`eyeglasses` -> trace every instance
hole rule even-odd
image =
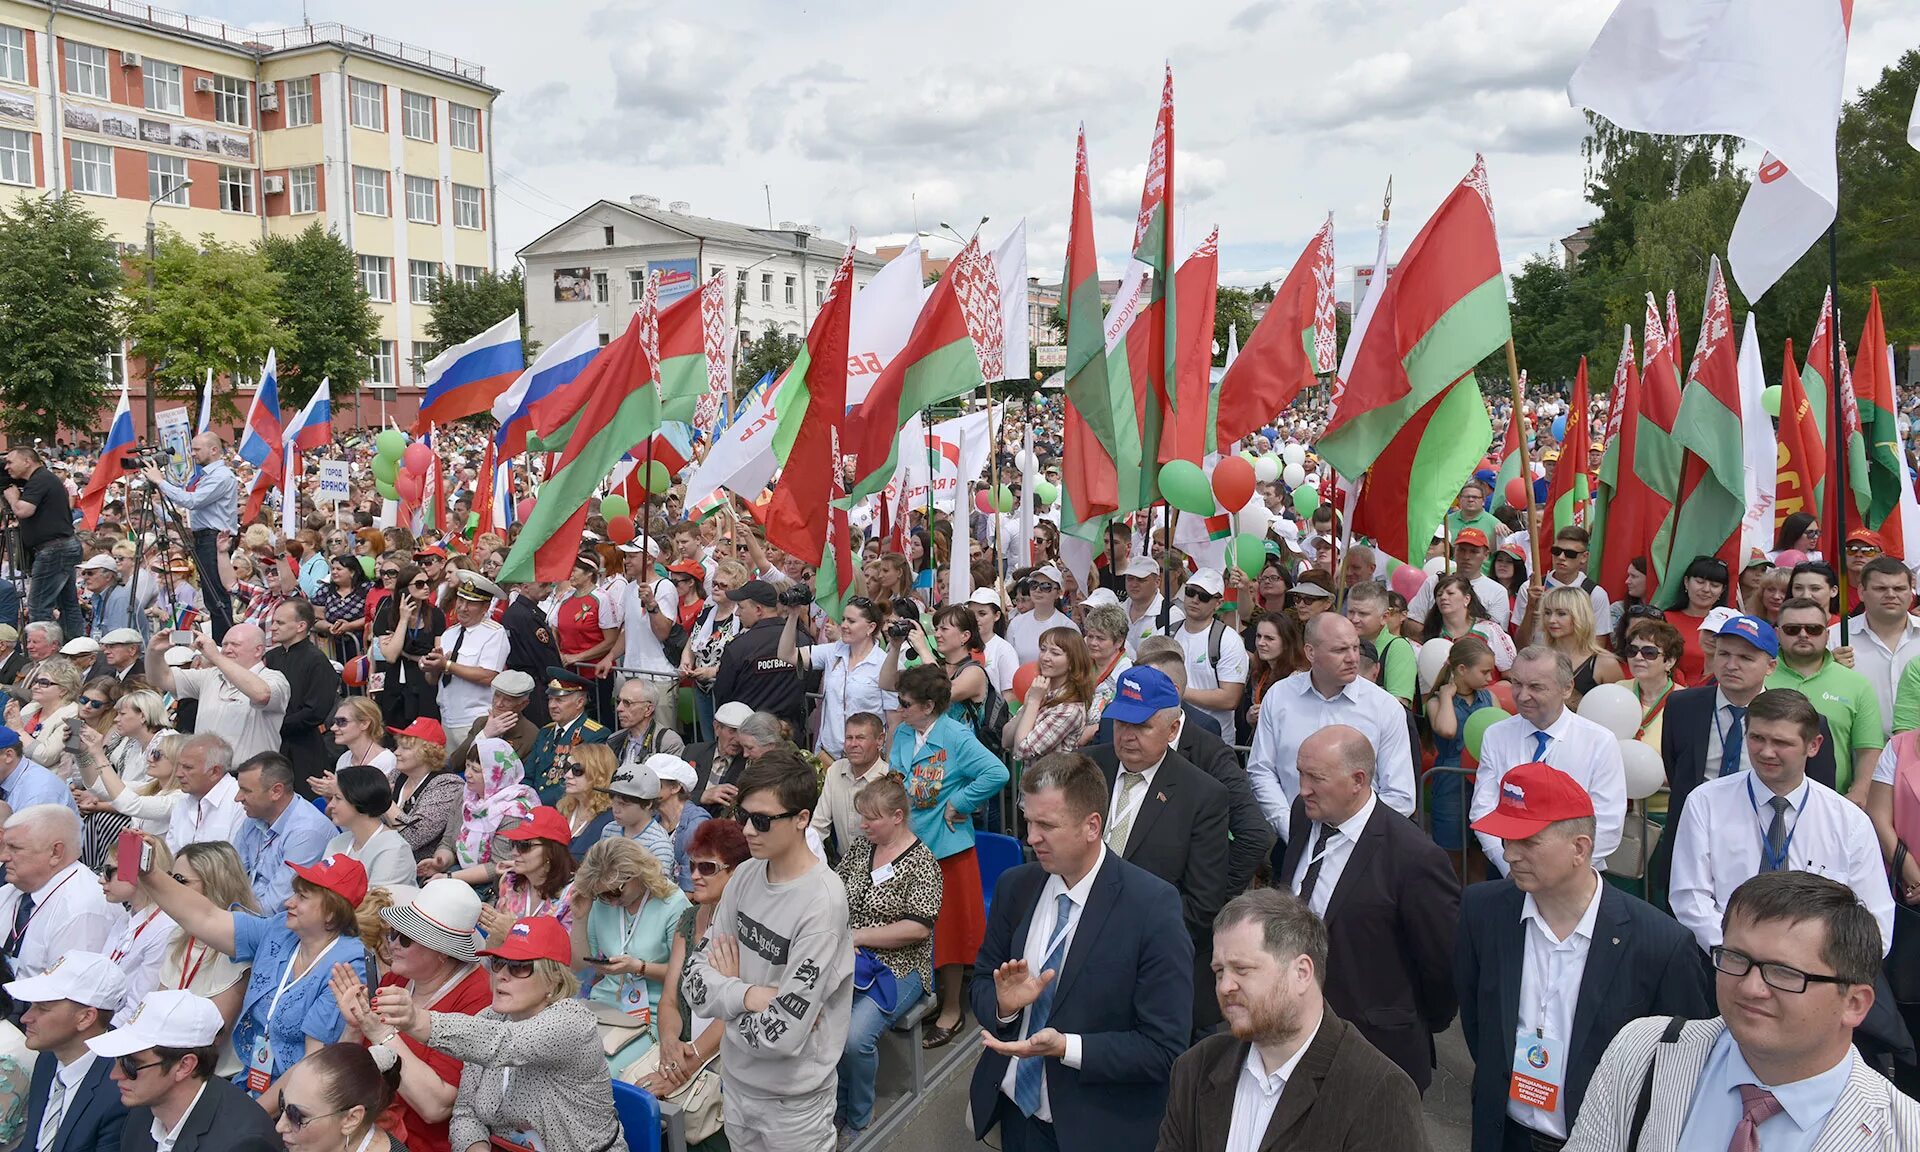
[[[431,586],[431,581],[427,579],[422,578],[413,580],[409,584],[409,588],[427,588]]]
[[[174,1061],[164,1058],[144,1063],[138,1063],[132,1055],[117,1057],[116,1062],[124,1078],[130,1080],[137,1079],[141,1072],[149,1068],[164,1066]]]
[[[689,871],[695,876],[701,878],[710,878],[726,870],[730,867],[722,862],[713,860],[689,860],[688,865]]]
[[[1881,554],[1880,549],[1868,544],[1855,544],[1847,546],[1846,555],[1852,556],[1874,557]]]
[[[1575,549],[1556,546],[1551,548],[1551,553],[1555,558],[1576,559],[1587,554],[1585,549]]]
[[[487,970],[495,975],[503,974],[516,979],[530,979],[534,972],[536,962],[527,960],[506,960],[490,956],[486,961]]]
[[[1643,645],[1633,645],[1626,648],[1626,654],[1631,658],[1638,658],[1650,661],[1660,659],[1663,653],[1657,646]]]
[[[56,682],[43,677],[37,677],[32,682],[32,687],[37,688],[51,688],[60,686]]]
[[[1811,974],[1781,963],[1758,960],[1721,944],[1710,949],[1711,962],[1717,971],[1736,978],[1742,978],[1757,965],[1764,983],[1775,990],[1796,994],[1805,993],[1809,984],[1820,983],[1846,986],[1856,982],[1839,976]]]
[[[335,716],[329,719],[328,724],[328,728],[343,728],[352,722],[350,718],[343,716]]]
[[[750,823],[759,833],[767,833],[775,821],[797,816],[801,810],[795,809],[773,814],[749,811],[741,809],[737,817],[742,824]]]
[[[1822,634],[1826,631],[1827,626],[1823,624],[1777,624],[1777,630],[1784,635],[1800,637],[1810,637]]]
[[[378,574],[380,579],[397,579],[399,574],[397,570],[381,570]]]
[[[81,707],[93,709],[101,709],[109,706],[109,702],[105,700],[88,696],[82,696],[78,702]]]
[[[1053,592],[1059,590],[1059,586],[1048,582],[1042,582],[1038,583],[1033,583],[1029,585],[1030,592]]]
[[[284,1104],[280,1112],[280,1117],[284,1119],[296,1129],[303,1129],[315,1120],[344,1113],[348,1108],[322,1113],[309,1113],[298,1105],[289,1102]]]
[[[1209,601],[1219,598],[1203,589],[1192,587],[1188,587],[1183,590],[1183,595],[1191,600]]]
[[[584,777],[587,773],[585,768],[578,765],[574,765],[567,770],[568,777]]]

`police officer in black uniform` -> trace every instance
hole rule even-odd
[[[526,673],[535,684],[545,682],[548,669],[561,664],[552,627],[539,605],[547,590],[547,585],[528,583],[507,586],[508,602],[500,621],[509,636],[510,646],[506,668]],[[524,714],[536,727],[548,724],[551,718],[544,693],[535,692]]]

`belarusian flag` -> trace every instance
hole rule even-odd
[[[1607,445],[1598,479],[1589,562],[1589,576],[1606,588],[1624,589],[1630,560],[1646,557],[1653,532],[1647,518],[1655,499],[1632,467],[1641,420],[1640,411],[1644,396],[1637,368],[1630,324],[1626,325],[1612,388],[1604,437]]]
[[[1778,436],[1782,451],[1776,475],[1776,528],[1788,516],[1798,512],[1819,513],[1819,491],[1825,486],[1826,450],[1795,359],[1791,338],[1785,344],[1785,364],[1782,377]]]
[[[1669,517],[1679,486],[1683,452],[1673,437],[1681,400],[1676,343],[1670,343],[1653,293],[1647,293],[1642,350],[1641,386],[1634,452],[1623,456],[1649,497],[1640,527],[1651,578],[1656,588],[1665,578],[1669,556]],[[1683,570],[1692,557],[1684,557],[1679,566]]]
[[[1347,477],[1369,474],[1354,515],[1352,531],[1373,536],[1386,554],[1398,557],[1422,556],[1444,514],[1485,453],[1492,435],[1490,421],[1473,372],[1475,364],[1510,339],[1510,319],[1484,160],[1476,156],[1475,165],[1414,239],[1389,279],[1343,379],[1336,381],[1326,431],[1318,445],[1320,456]]]
[[[1527,419],[1522,410],[1516,409],[1511,412],[1503,438],[1498,461],[1493,502],[1496,507],[1507,504],[1506,492],[1510,482],[1521,476],[1520,446]],[[1521,395],[1525,394],[1526,374],[1523,368],[1520,375]]]
[[[574,384],[585,384],[586,402],[578,414],[577,427],[585,434],[570,436],[538,492],[532,512],[501,567],[500,580],[516,583],[566,580],[580,546],[591,494],[629,448],[646,440],[659,425],[659,360],[657,288],[650,276],[639,308],[626,331],[589,364]]]
[[[1666,331],[1667,347],[1673,369],[1673,378],[1676,382],[1676,403],[1677,405],[1678,382],[1685,380],[1687,368],[1687,361],[1684,354],[1676,291],[1670,288],[1666,297]]]
[[[1545,521],[1551,533],[1566,527],[1586,527],[1589,480],[1585,467],[1590,439],[1588,372],[1586,356],[1579,361],[1562,440],[1562,449],[1549,484],[1545,505],[1548,513]]]
[[[1175,392],[1177,416],[1163,436],[1163,444],[1171,442],[1173,457],[1199,463],[1216,451],[1214,393],[1211,376],[1218,279],[1218,226],[1178,269],[1176,276],[1176,296],[1189,302],[1178,317],[1177,368]]]
[[[1097,522],[1118,509],[1118,472],[1123,465],[1129,474],[1137,470],[1140,451],[1130,395],[1115,393],[1107,367],[1084,128],[1078,134],[1072,207],[1061,306],[1066,332],[1065,381],[1062,524],[1067,531]]]
[[[1871,501],[1865,448],[1860,436],[1860,418],[1843,341],[1839,353],[1840,381],[1834,381],[1836,327],[1834,319],[1832,292],[1828,289],[1800,378],[1817,432],[1817,442],[1826,456],[1814,494],[1818,503],[1808,510],[1816,512],[1824,531],[1838,531],[1840,470],[1844,463],[1852,496],[1848,510],[1849,524],[1856,522],[1860,514],[1858,506]],[[1844,540],[1823,540],[1823,555],[1832,558],[1844,557]],[[1841,428],[1837,434],[1832,428],[1836,386],[1840,392]],[[1842,462],[1839,445],[1843,439],[1847,444],[1846,459]]]
[[[846,406],[849,328],[853,291],[852,274],[853,244],[851,239],[808,334],[806,345],[787,374],[782,390],[792,396],[785,409],[798,417],[798,425],[781,474],[775,483],[767,523],[767,543],[816,565],[816,600],[837,621],[853,575],[848,543],[847,511],[832,504],[843,492],[839,454],[839,439]]]
[[[1336,356],[1333,222],[1331,213],[1277,290],[1269,309],[1238,356],[1230,360],[1218,392],[1217,444],[1232,445],[1288,407],[1300,392],[1339,366]]]
[[[1868,499],[1861,511],[1865,526],[1880,533],[1887,545],[1888,554],[1904,559],[1904,542],[1898,506],[1906,471],[1898,449],[1897,414],[1892,380],[1885,350],[1887,344],[1877,285],[1871,288],[1869,309],[1861,339],[1861,350],[1853,372],[1867,466],[1861,471],[1867,481]]]
[[[730,357],[733,330],[724,276],[717,276],[662,310],[659,317],[660,348],[661,420],[685,422],[706,432],[718,416],[720,398],[728,394],[731,370]]]
[[[1684,595],[1683,579],[1687,566],[1698,556],[1717,556],[1736,574],[1742,567],[1740,532],[1745,509],[1745,470],[1737,348],[1724,277],[1717,255],[1711,262],[1702,328],[1682,398],[1673,439],[1684,451],[1678,500],[1671,516],[1669,562],[1661,586],[1660,600],[1672,603]]]

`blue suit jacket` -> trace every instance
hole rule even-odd
[[[1172,1063],[1187,1047],[1191,1025],[1193,965],[1191,940],[1184,925],[1180,895],[1170,884],[1109,852],[1100,866],[1062,969],[1056,978],[1048,1026],[1082,1038],[1081,1067],[1076,1070],[1050,1058],[1044,1069],[1055,1134],[1062,1152],[1153,1152],[1165,1106]],[[1018,1039],[1022,1022],[1000,1026],[993,972],[1005,961],[1022,956],[1033,913],[1049,875],[1037,864],[1026,864],[1006,871],[999,879],[969,992],[974,1017],[1001,1039]],[[1017,1108],[1000,1090],[1009,1058],[984,1048],[972,1076],[970,1095],[976,1138],[983,1138],[1006,1110],[1017,1116]]]
[[[1565,1056],[1567,1113],[1570,1129],[1604,1051],[1624,1024],[1643,1016],[1676,1016],[1700,1020],[1716,1014],[1711,986],[1691,934],[1670,917],[1602,880],[1593,936],[1573,1012],[1572,1035]],[[1464,891],[1456,948],[1455,975],[1463,1033],[1475,1064],[1472,1096],[1473,1152],[1500,1152],[1518,1021],[1526,927],[1520,919],[1525,895],[1508,879],[1472,885]]]
[[[119,1152],[123,1126],[127,1113],[116,1086],[109,1077],[113,1061],[96,1056],[76,1095],[69,1098],[51,1152]],[[23,1131],[21,1148],[35,1148],[57,1066],[56,1057],[50,1052],[41,1052],[35,1064],[29,1092],[27,1123]]]

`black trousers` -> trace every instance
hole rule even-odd
[[[1053,1124],[1025,1116],[1016,1105],[1002,1096],[999,1109],[1001,1144],[1001,1152],[1058,1152],[1058,1144]]]
[[[1564,1146],[1565,1142],[1529,1128],[1508,1117],[1504,1122],[1502,1152],[1556,1152]]]
[[[212,529],[200,529],[193,532],[193,549],[200,576],[200,584],[215,643],[221,642],[233,622],[230,595],[219,577],[218,532]]]

